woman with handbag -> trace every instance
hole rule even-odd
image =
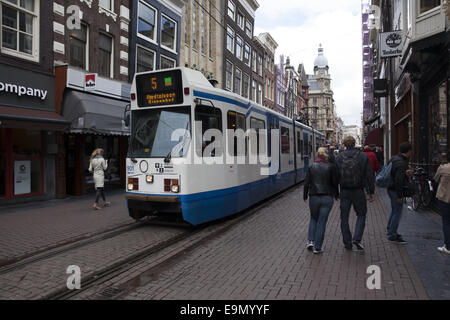
[[[92,172],[95,184],[96,192],[96,199],[93,208],[96,210],[100,210],[99,201],[100,197],[102,197],[105,206],[109,206],[110,202],[106,201],[104,193],[104,180],[105,174],[103,173],[107,170],[108,166],[107,160],[103,159],[104,149],[99,148],[94,150],[91,156],[90,161],[89,172]]]
[[[329,215],[334,203],[334,197],[337,201],[339,197],[338,180],[338,171],[336,165],[328,161],[329,158],[327,148],[318,148],[317,159],[312,165],[308,167],[305,179],[304,188],[304,201],[307,201],[309,194],[310,221],[308,237],[307,249],[311,251],[315,254],[319,254],[323,252],[322,247],[327,223]]]

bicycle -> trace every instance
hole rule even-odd
[[[429,207],[432,201],[433,197],[433,185],[431,179],[428,178],[428,175],[424,168],[420,166],[416,166],[413,173],[412,178],[412,182],[414,185],[414,193],[411,199],[412,204],[412,208],[415,212],[420,206],[425,208]]]

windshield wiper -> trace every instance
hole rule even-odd
[[[165,164],[166,163],[170,163],[170,162],[172,155],[172,150],[171,150],[164,159]]]

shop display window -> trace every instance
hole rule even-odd
[[[430,96],[430,127],[430,147],[431,164],[439,165],[448,161],[447,157],[448,143],[448,130],[447,126],[448,124],[447,101],[447,82],[443,82],[434,92],[434,94]]]
[[[5,138],[6,132],[5,134],[5,129],[0,128],[0,197],[4,197],[6,194],[6,153]]]
[[[12,140],[13,162],[12,166],[13,172],[13,184],[14,196],[42,193],[43,191],[43,160],[42,156],[43,152],[42,147],[42,135],[41,131],[28,130],[22,129],[12,129]]]

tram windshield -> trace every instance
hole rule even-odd
[[[171,156],[172,157],[182,157],[186,155],[191,139],[190,107],[173,107],[171,108],[165,108],[138,110],[133,111],[132,116],[131,138],[129,156],[133,158],[158,158]]]

